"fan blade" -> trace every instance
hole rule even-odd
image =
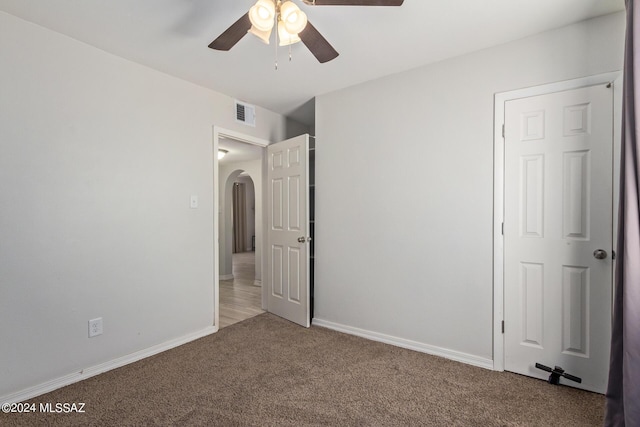
[[[313,5],[333,5],[337,6],[341,5],[346,6],[401,6],[404,0],[314,0],[303,0],[306,4]]]
[[[217,50],[228,51],[245,36],[252,25],[249,16],[248,12],[240,18],[225,31],[208,46],[209,48]]]
[[[335,59],[339,54],[310,22],[307,22],[305,29],[298,34],[301,40],[305,45],[317,59],[321,64]]]

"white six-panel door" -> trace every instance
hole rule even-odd
[[[309,135],[303,135],[268,146],[268,170],[267,174],[268,192],[268,206],[267,210],[268,226],[268,240],[267,267],[268,289],[267,307],[270,312],[306,327],[310,326],[309,299],[309,260],[308,174]]]
[[[566,372],[584,379],[582,384],[561,380],[565,384],[603,393],[607,382],[611,320],[612,268],[612,184],[613,124],[612,90],[604,85],[509,101],[505,104],[505,181],[504,264],[505,370],[545,379],[549,377],[548,373],[535,368],[536,362],[552,367],[561,366]],[[596,250],[606,250],[607,258],[597,260],[593,255]]]

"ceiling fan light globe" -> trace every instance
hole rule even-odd
[[[287,31],[283,22],[281,20],[278,24],[278,30],[279,46],[286,46],[294,44],[301,41],[301,40],[297,34],[292,34]]]
[[[258,6],[258,16],[262,19],[264,20],[269,19],[270,15],[268,10],[265,8],[260,6],[259,8]]]
[[[287,31],[291,34],[297,34],[303,30],[306,26],[307,22],[307,17],[305,13],[299,9],[299,7],[294,3],[290,1],[287,1],[280,6],[280,12],[281,22],[283,22]]]
[[[275,7],[273,2],[269,0],[259,0],[249,9],[249,18],[253,26],[260,31],[268,31],[272,29],[274,24],[275,11]]]
[[[248,33],[252,34],[259,38],[260,40],[266,44],[270,44],[270,38],[272,30],[272,29],[266,30],[268,31],[263,31],[259,29],[254,26],[253,25],[249,31],[248,29]]]
[[[300,10],[298,6],[296,4],[291,1],[284,1],[284,2],[280,4],[279,8],[280,16],[283,21],[286,21],[291,13],[299,12]]]
[[[296,22],[297,21],[299,16],[297,12],[294,11],[288,15],[286,20],[287,22],[292,24]]]
[[[296,21],[292,22],[288,21],[285,22],[285,27],[289,33],[297,34],[304,30],[307,24],[307,15],[302,12],[300,12],[297,17]]]

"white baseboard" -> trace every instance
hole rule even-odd
[[[13,403],[25,401],[60,388],[86,379],[140,360],[179,346],[214,333],[218,331],[218,326],[210,326],[200,331],[189,334],[136,352],[116,359],[75,372],[17,392],[2,396],[0,396],[0,403]]]
[[[234,279],[234,275],[233,274],[230,274],[226,275],[221,275],[219,276],[219,280],[232,280]]]
[[[337,331],[396,346],[441,357],[486,369],[493,370],[493,360],[457,351],[430,345],[414,341],[392,336],[332,322],[314,317],[311,325],[323,327]]]

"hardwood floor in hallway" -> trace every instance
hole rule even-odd
[[[261,302],[262,288],[254,284],[255,274],[255,252],[233,253],[233,280],[222,280],[219,282],[220,314],[220,328],[222,328],[255,316],[265,312],[261,308]]]

